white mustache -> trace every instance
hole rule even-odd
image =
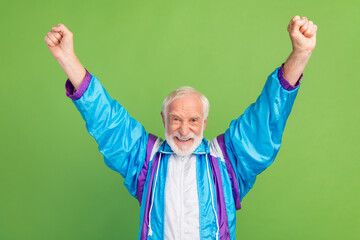
[[[185,141],[187,140],[196,138],[196,135],[193,133],[189,133],[189,134],[185,136],[180,136],[182,135],[178,132],[176,132],[171,135],[174,137],[176,137],[180,140]]]

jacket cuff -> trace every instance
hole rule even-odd
[[[73,100],[77,100],[82,97],[83,94],[86,90],[90,83],[92,77],[90,73],[85,69],[86,70],[86,74],[84,79],[77,90],[76,91],[70,80],[68,78],[65,84],[66,94],[66,96],[72,99]]]
[[[278,72],[278,76],[281,86],[286,90],[290,91],[296,89],[300,84],[301,80],[303,76],[303,73],[302,73],[297,82],[295,85],[296,86],[291,85],[285,78],[284,76],[284,72],[283,67],[284,67],[284,63],[283,63],[280,68]]]

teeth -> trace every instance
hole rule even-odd
[[[189,138],[185,139],[177,138],[181,141],[187,141],[191,139]]]

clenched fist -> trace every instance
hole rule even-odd
[[[52,31],[48,32],[45,37],[45,41],[50,51],[55,58],[63,69],[66,74],[76,90],[78,89],[82,82],[85,76],[86,72],[85,68],[82,65],[76,56],[74,52],[73,39],[73,34],[68,30],[66,26],[62,24],[58,24],[56,27],[52,27]]]
[[[289,24],[287,29],[290,35],[294,52],[311,52],[314,50],[316,43],[316,38],[317,26],[311,21],[310,21],[305,17],[300,18],[299,16],[294,16],[296,17],[293,17]]]
[[[73,33],[68,30],[66,26],[62,24],[58,24],[56,27],[52,27],[52,31],[49,31],[45,37],[45,41],[49,49],[53,56],[57,59],[66,57],[74,55],[73,38]]]

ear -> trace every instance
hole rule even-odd
[[[164,127],[165,127],[165,118],[163,112],[161,112],[161,115]]]
[[[207,123],[207,118],[206,120],[205,118],[204,123],[203,131],[205,131],[205,130]]]

